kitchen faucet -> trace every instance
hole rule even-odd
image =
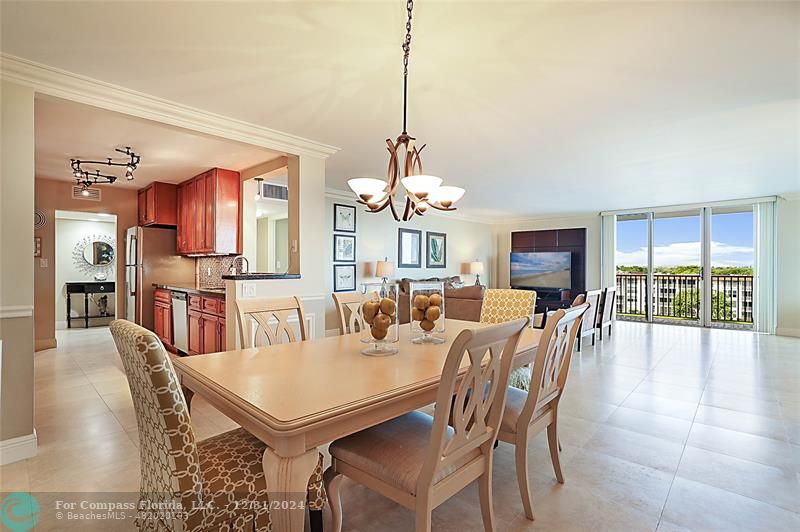
[[[243,255],[238,255],[233,259],[230,271],[232,275],[245,274],[249,272],[249,262],[247,258]],[[238,262],[239,266],[237,269],[237,263]]]

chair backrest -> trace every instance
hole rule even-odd
[[[585,294],[578,294],[580,295],[576,296],[571,304],[571,308],[572,307],[580,306],[586,302],[586,298]]]
[[[595,328],[597,319],[601,305],[602,295],[602,290],[599,289],[595,290],[586,291],[586,303],[590,305],[583,316],[582,323],[583,325],[581,329],[582,333],[585,334]]]
[[[602,324],[609,324],[615,316],[616,310],[616,286],[612,286],[604,289],[603,294],[601,309],[597,319],[598,326]]]
[[[485,291],[480,314],[480,322],[492,324],[501,323],[527,317],[532,319],[534,312],[536,302],[537,292],[530,290],[506,289],[487,289]]]
[[[589,307],[588,303],[581,306],[558,310],[547,322],[539,342],[534,360],[527,400],[520,415],[518,423],[523,424],[528,424],[537,410],[554,400],[559,398],[564,389],[575,340],[582,320]]]
[[[340,332],[343,335],[363,331],[364,323],[359,310],[363,296],[358,293],[333,293],[332,295],[338,315]]]
[[[258,298],[236,300],[241,347],[246,348],[258,347],[286,343],[290,343],[307,339],[304,309],[299,298],[295,296],[282,298]],[[288,321],[292,315],[296,315],[299,322],[300,339],[295,333],[294,329]],[[257,329],[252,333],[251,326],[254,321]]]
[[[171,361],[162,343],[154,333],[126,320],[114,320],[109,327],[123,364],[129,385],[137,421],[141,470],[140,479],[140,490],[142,499],[158,503],[173,503],[173,494],[179,493],[185,508],[189,508],[188,502],[202,504],[202,480],[195,438],[186,401]],[[161,524],[169,530],[180,530],[178,512],[165,512]]]
[[[431,436],[431,447],[418,478],[418,494],[430,487],[438,472],[454,463],[467,454],[480,448],[483,455],[490,456],[502,416],[512,362],[522,330],[529,324],[529,317],[487,327],[463,330],[455,339],[446,358],[438,391]],[[469,363],[463,371],[461,367],[465,361]],[[452,428],[447,424],[452,417]]]

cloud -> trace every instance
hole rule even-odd
[[[701,259],[701,249],[700,242],[678,242],[654,247],[654,267],[664,267],[684,265],[700,265]],[[753,266],[753,247],[737,246],[715,241],[711,241],[711,248],[712,262],[714,266]],[[629,252],[616,251],[615,256],[616,264],[629,266],[634,265],[645,266],[647,262],[647,247],[643,247]]]

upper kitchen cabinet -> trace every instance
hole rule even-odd
[[[138,191],[138,225],[145,226],[153,226],[176,227],[178,218],[177,211],[177,185],[173,184],[158,182],[154,182],[146,187]]]
[[[238,172],[218,168],[214,168],[178,185],[177,194],[178,211],[177,234],[177,253],[190,255],[240,254],[240,201],[241,191],[240,176]]]

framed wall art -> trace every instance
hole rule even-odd
[[[343,235],[333,234],[333,244],[334,262],[356,262],[356,239],[355,235]]]
[[[356,233],[356,207],[354,206],[335,203],[333,206],[334,210],[334,232],[347,232]]]
[[[333,269],[334,273],[334,292],[354,291],[356,288],[356,264],[350,264],[342,265],[336,264]]]
[[[437,232],[426,232],[427,241],[426,266],[428,268],[446,268],[447,263],[446,246],[446,234]]]
[[[421,253],[422,255],[422,232],[418,230],[402,228],[398,228],[398,268],[421,268],[422,264]]]

